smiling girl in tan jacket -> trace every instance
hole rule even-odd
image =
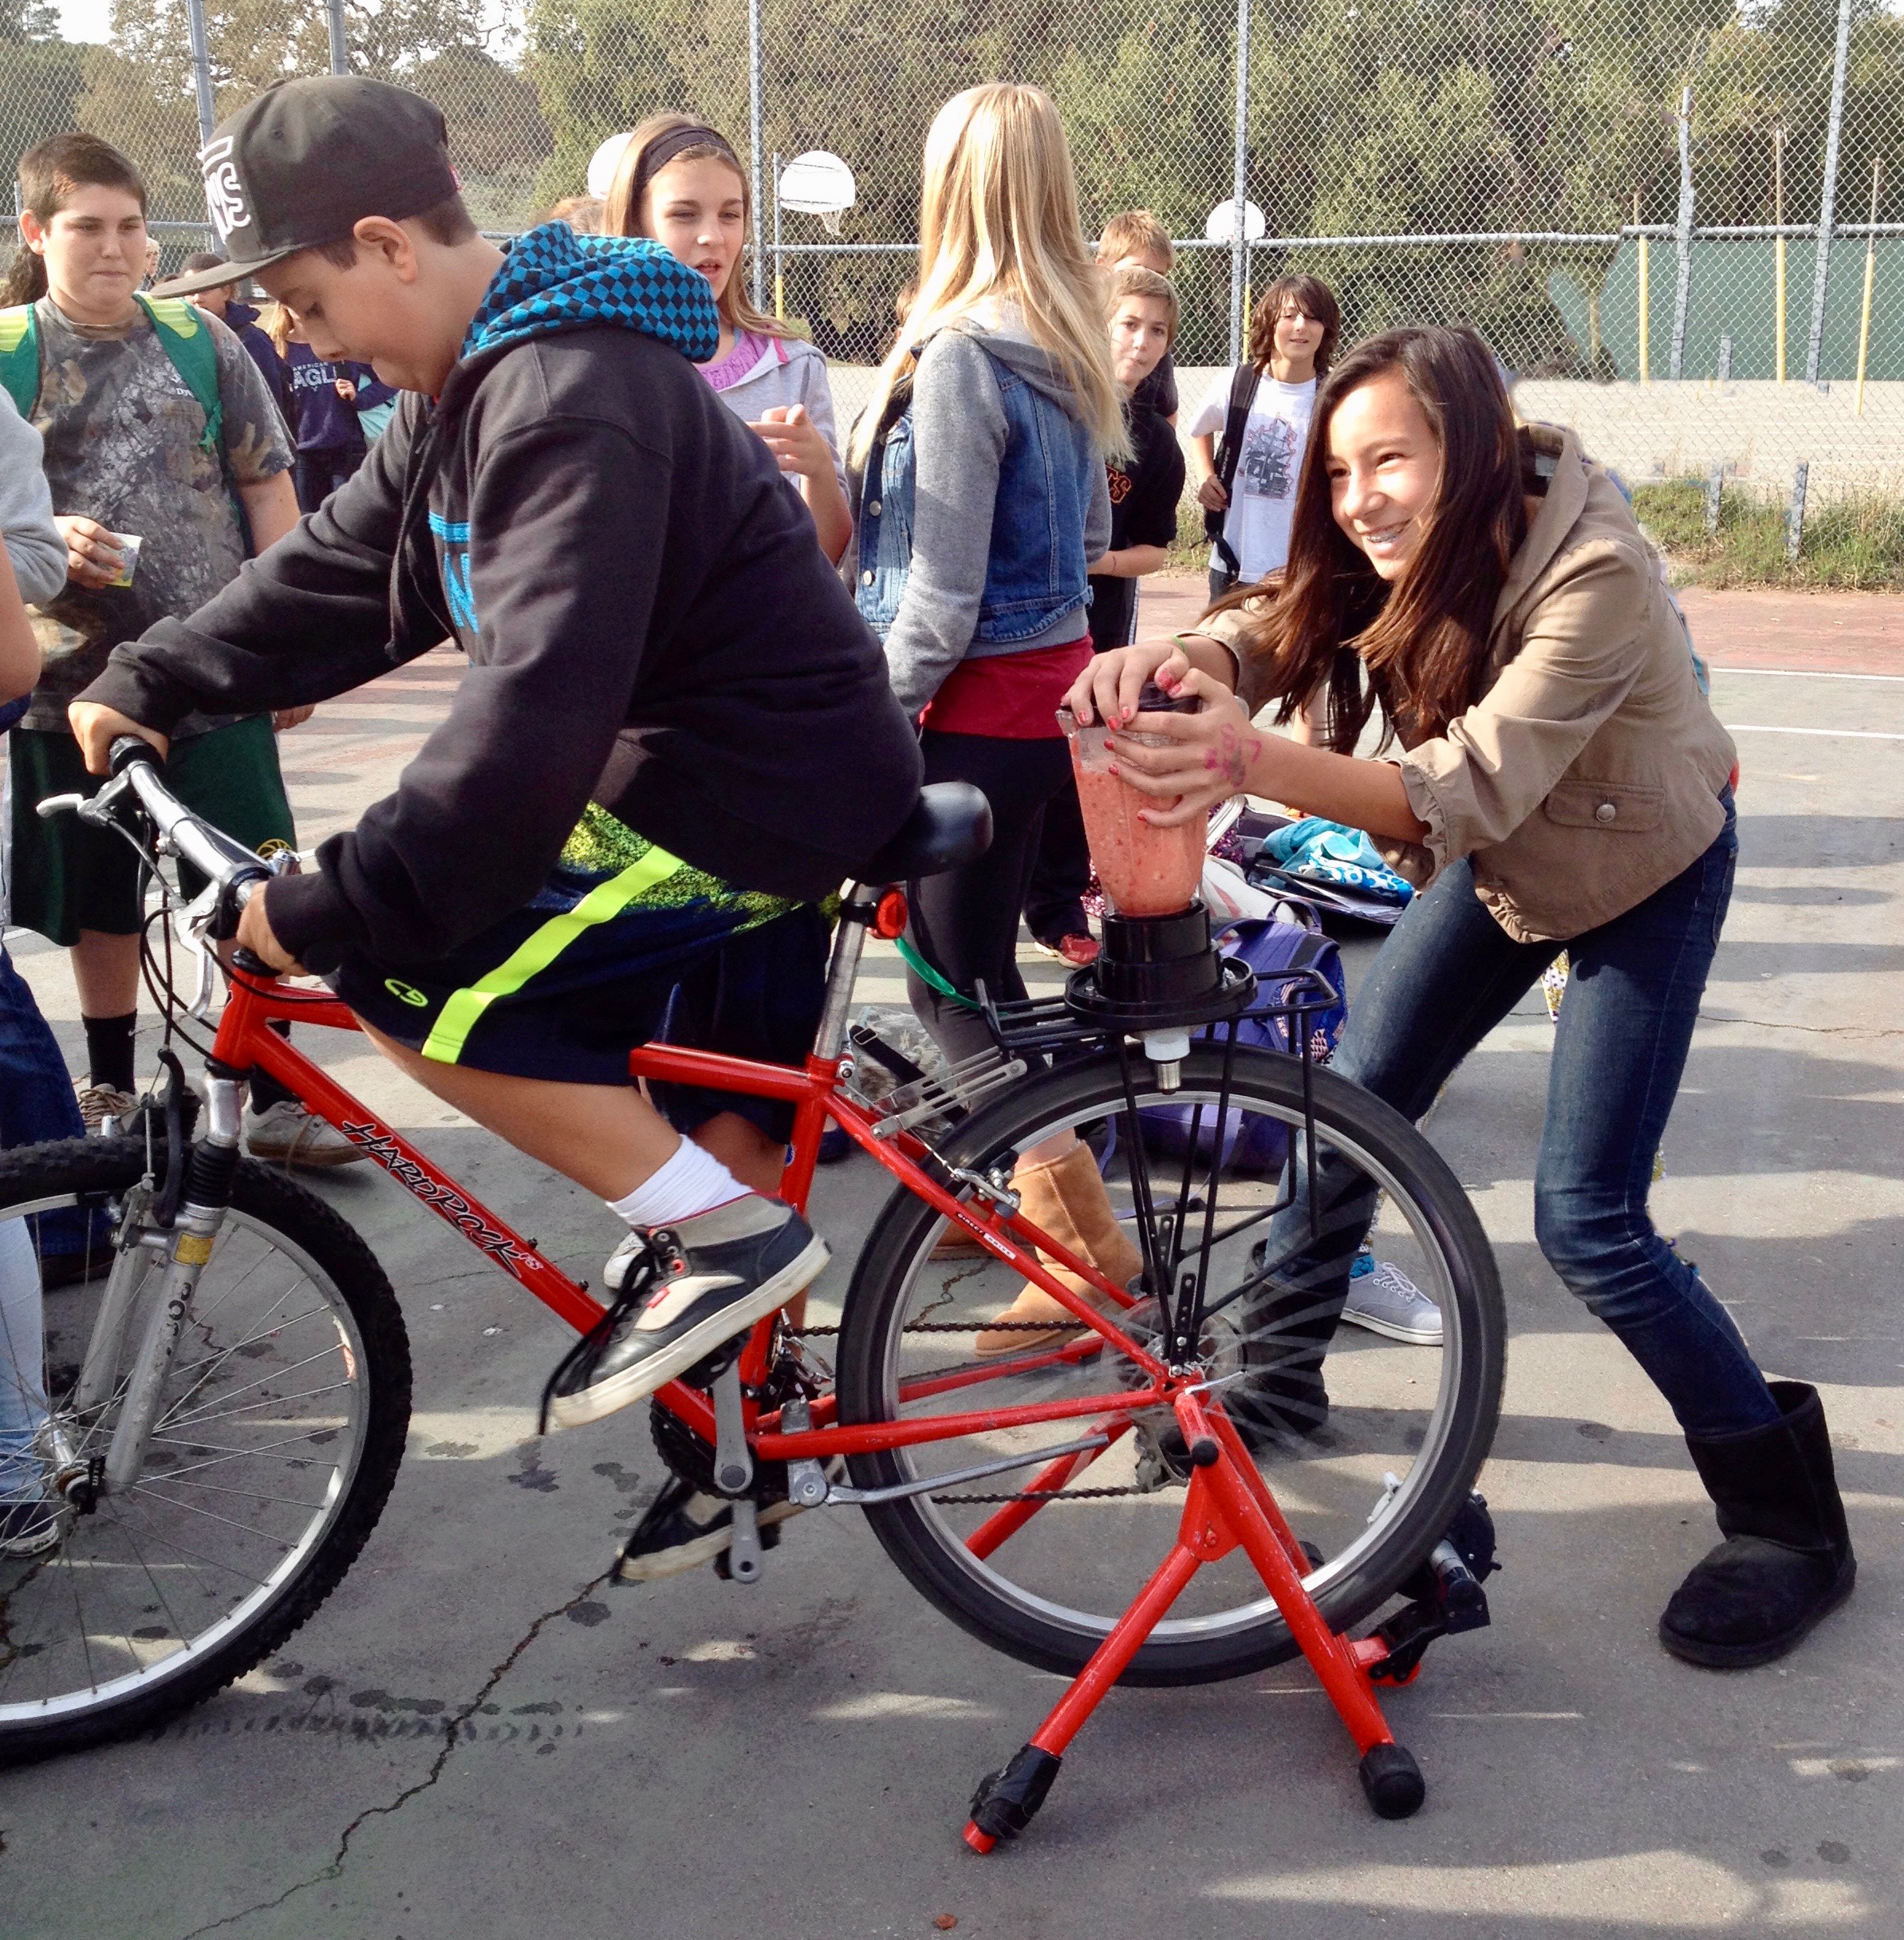
[[[1737,1668],[1780,1657],[1850,1593],[1855,1571],[1818,1394],[1804,1384],[1765,1381],[1727,1311],[1650,1222],[1647,1191],[1729,898],[1736,862],[1732,743],[1701,692],[1682,625],[1621,492],[1564,432],[1517,431],[1491,353],[1471,332],[1406,329],[1366,342],[1335,366],[1318,398],[1287,573],[1270,592],[1220,611],[1180,641],[1099,657],[1072,690],[1072,709],[1125,725],[1146,677],[1204,697],[1200,714],[1145,715],[1137,724],[1165,745],[1114,738],[1118,766],[1136,787],[1176,803],[1145,814],[1170,825],[1242,789],[1363,828],[1421,886],[1358,993],[1334,1065],[1416,1121],[1464,1057],[1529,990],[1564,942],[1572,974],[1556,1034],[1534,1193],[1536,1236],[1555,1272],[1630,1349],[1674,1410],[1726,1539],[1690,1572],[1659,1622],[1662,1643],[1689,1662]],[[1356,1252],[1375,1212],[1375,1187],[1351,1161],[1323,1160],[1268,1240],[1279,1268],[1250,1315],[1256,1372],[1239,1398],[1259,1428],[1315,1428],[1327,1413],[1322,1370]],[[1258,731],[1252,717],[1272,703],[1280,721],[1307,719],[1316,746]],[[1384,733],[1378,759],[1353,752],[1378,708]],[[1310,1194],[1323,1213],[1311,1240]]]

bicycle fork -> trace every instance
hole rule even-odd
[[[193,1146],[182,1201],[174,1221],[162,1286],[148,1315],[106,1457],[104,1478],[108,1492],[124,1492],[135,1485],[142,1472],[162,1406],[166,1380],[191,1311],[199,1279],[211,1256],[230,1205],[238,1157],[246,1080],[207,1067],[206,1130]],[[116,1343],[96,1340],[89,1348],[88,1371],[102,1359],[108,1367],[116,1360]],[[123,1328],[128,1316],[129,1302],[108,1299],[100,1319]]]

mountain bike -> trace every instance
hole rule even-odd
[[[1421,1802],[1423,1780],[1384,1721],[1374,1689],[1409,1681],[1433,1637],[1484,1621],[1492,1539],[1472,1489],[1498,1415],[1506,1331],[1494,1261],[1474,1211],[1445,1161],[1399,1114],[1319,1063],[1306,1022],[1334,997],[1311,972],[1248,997],[1252,1015],[1281,1020],[1287,1054],[1236,1041],[1238,965],[1224,970],[1230,1016],[1200,1030],[1129,1034],[1090,1019],[1066,998],[986,1007],[994,1051],[927,1077],[850,1016],[866,938],[897,938],[907,923],[902,883],[969,860],[988,839],[989,809],[976,789],[928,788],[909,822],[844,893],[815,1044],[798,1070],[656,1043],[631,1052],[631,1074],[790,1101],[795,1119],[782,1193],[803,1209],[828,1126],[893,1178],[836,1309],[816,1295],[799,1326],[782,1312],[653,1398],[651,1431],[666,1467],[734,1504],[727,1575],[751,1584],[794,1512],[858,1508],[906,1578],[945,1616],[998,1650],[1076,1680],[1026,1747],[980,1785],[964,1836],[981,1852],[1029,1822],[1072,1735],[1113,1684],[1197,1684],[1306,1657],[1349,1728],[1374,1808],[1400,1817]],[[353,1030],[355,1019],[326,992],[281,980],[238,952],[210,1050],[195,1131],[178,1066],[130,1134],[39,1146],[0,1158],[0,1222],[89,1221],[91,1256],[44,1295],[45,1403],[33,1460],[53,1530],[37,1553],[0,1556],[0,1761],[71,1750],[153,1727],[266,1659],[317,1609],[364,1547],[404,1449],[412,1375],[402,1310],[373,1251],[330,1205],[238,1150],[248,1076],[266,1071],[572,1328],[589,1329],[605,1311],[593,1295],[275,1031],[274,1019]],[[1380,1194],[1375,1241],[1442,1309],[1438,1349],[1361,1335],[1329,1343],[1323,1416],[1291,1426],[1248,1404],[1281,1365],[1282,1268],[1321,1228],[1303,1185],[1327,1154],[1346,1155]],[[148,952],[179,1029],[209,1007],[215,941],[231,936],[244,899],[288,858],[266,862],[182,808],[144,743],[124,740],[98,794],[45,805],[122,830],[154,862],[184,858],[208,880],[189,906],[169,899],[170,936],[199,956],[200,988],[187,1010],[157,944]],[[1066,1133],[1086,1142],[1145,1261],[1137,1281],[1118,1286],[1023,1216],[1011,1182],[1018,1153]],[[1070,1318],[998,1346],[995,1318],[1026,1281],[1053,1295]],[[1247,1172],[1225,1156],[1244,1148],[1271,1158]]]

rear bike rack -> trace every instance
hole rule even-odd
[[[1367,1638],[1353,1639],[1332,1630],[1303,1587],[1303,1576],[1316,1559],[1305,1552],[1263,1482],[1236,1428],[1220,1410],[1207,1413],[1194,1392],[1179,1393],[1173,1404],[1192,1465],[1184,1512],[1173,1548],[1027,1743],[999,1770],[980,1780],[962,1837],[980,1855],[1024,1831],[1047,1796],[1069,1745],[1200,1568],[1242,1548],[1263,1581],[1360,1753],[1359,1778],[1371,1808],[1384,1820],[1409,1818],[1425,1800],[1425,1784],[1415,1757],[1396,1741],[1371,1689],[1375,1682],[1409,1683],[1418,1673],[1423,1651],[1437,1636],[1485,1626],[1490,1619],[1480,1581],[1495,1568],[1492,1524],[1482,1497],[1471,1494],[1447,1537],[1401,1587],[1413,1600]]]

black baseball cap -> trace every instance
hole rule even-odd
[[[400,220],[421,214],[460,191],[448,157],[444,119],[436,106],[415,93],[386,83],[349,75],[295,78],[274,85],[220,124],[199,153],[208,211],[227,258],[225,264],[168,281],[160,293],[183,296],[228,283],[300,251],[347,238],[359,219],[373,215]]]

